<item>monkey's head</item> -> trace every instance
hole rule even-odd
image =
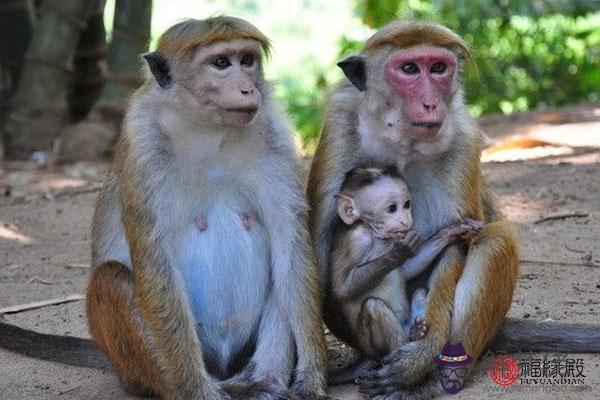
[[[393,22],[380,30],[368,40],[361,54],[349,57],[338,64],[355,87],[367,95],[368,113],[379,118],[379,125],[374,127],[381,134],[393,142],[406,135],[413,141],[434,141],[449,122],[456,106],[462,106],[462,96],[459,81],[459,73],[461,60],[470,58],[468,47],[458,35],[446,28],[435,24],[419,22]],[[460,104],[454,105],[456,99]]]
[[[347,173],[340,192],[336,195],[337,199],[337,211],[339,216],[345,224],[352,225],[358,221],[362,221],[374,230],[377,237],[386,238],[405,234],[412,227],[411,198],[409,190],[406,184],[400,177],[395,168],[391,167],[386,169],[357,167]]]
[[[227,126],[242,126],[251,122],[260,109],[265,91],[262,64],[263,55],[268,55],[270,47],[269,41],[256,27],[241,19],[225,16],[221,16],[202,20],[188,20],[175,25],[166,31],[160,38],[156,51],[143,55],[149,66],[151,78],[170,99],[199,120]]]

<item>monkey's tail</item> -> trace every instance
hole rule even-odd
[[[507,319],[502,326],[496,337],[490,346],[490,350],[494,351],[515,352],[531,351],[548,352],[591,353],[600,352],[600,325],[576,323],[548,322],[541,322],[512,319]]]
[[[29,357],[81,367],[100,369],[111,369],[110,364],[108,360],[104,355],[95,345],[91,340],[67,336],[63,336],[39,333],[34,331],[24,329],[8,324],[0,322],[0,347]]]

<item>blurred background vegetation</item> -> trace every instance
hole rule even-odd
[[[274,50],[266,69],[269,79],[276,83],[276,96],[286,107],[303,143],[309,151],[320,133],[326,93],[342,76],[335,63],[349,54],[360,51],[362,43],[378,28],[394,19],[425,19],[441,23],[458,32],[472,47],[476,66],[467,68],[464,80],[470,112],[476,117],[492,113],[508,114],[535,109],[544,109],[570,104],[600,102],[600,0],[327,0],[291,0],[279,1],[257,0],[94,0],[70,0],[69,4],[95,4],[86,13],[89,23],[75,51],[61,53],[73,58],[75,71],[66,90],[71,124],[96,114],[95,120],[106,119],[108,106],[119,109],[124,106],[123,95],[139,84],[139,59],[136,54],[148,48],[139,45],[150,41],[150,50],[163,30],[185,18],[201,18],[221,14],[229,14],[249,19],[272,39]],[[24,60],[23,75],[27,75],[28,65],[48,52],[41,46],[35,54],[36,32],[34,27],[43,25],[45,14],[65,5],[60,0],[0,0],[0,12],[5,4],[28,4],[35,12],[26,20],[33,28],[19,35],[24,41],[33,38]],[[32,110],[14,111],[18,104],[40,98],[35,90],[18,87],[4,84],[4,110],[10,110],[8,121],[20,121],[12,138],[22,136],[22,121],[31,120]],[[108,71],[95,87],[95,95],[90,97],[88,88],[94,74],[107,70],[95,61],[108,63]],[[96,51],[98,60],[89,60],[94,47],[107,49],[104,62],[100,50]],[[5,35],[0,44],[0,68],[7,63],[2,60],[2,44],[9,37]],[[100,10],[104,23],[94,20],[94,10]],[[81,88],[89,97],[84,102],[81,96]],[[56,83],[59,77],[42,80]],[[81,142],[75,141],[75,149],[81,148]],[[78,69],[78,59],[83,67]]]

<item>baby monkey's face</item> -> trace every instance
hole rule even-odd
[[[360,189],[357,194],[359,211],[363,210],[363,219],[372,226],[378,236],[385,238],[403,236],[412,227],[411,202],[410,193],[406,184],[403,180],[396,178],[386,176],[378,180],[371,185]]]
[[[363,187],[352,193],[345,193],[338,200],[338,212],[343,221],[349,225],[358,220],[362,220],[373,229],[377,237],[382,238],[403,237],[410,229],[412,225],[411,204],[410,194],[407,186],[403,180],[394,177],[384,176],[373,183]]]

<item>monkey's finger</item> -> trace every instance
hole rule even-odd
[[[486,225],[482,222],[474,219],[469,218],[465,218],[464,221],[465,224],[469,225],[472,229],[479,230],[484,229],[482,228]]]
[[[358,380],[360,385],[369,388],[385,385],[389,380],[393,379],[396,375],[396,369],[394,365],[390,365],[375,369],[366,371],[359,376]]]
[[[392,393],[398,389],[398,382],[394,382],[396,381],[390,377],[391,378],[382,379],[376,382],[371,382],[364,385],[360,384],[359,388],[359,392],[367,394],[372,397],[374,396],[388,394]]]

